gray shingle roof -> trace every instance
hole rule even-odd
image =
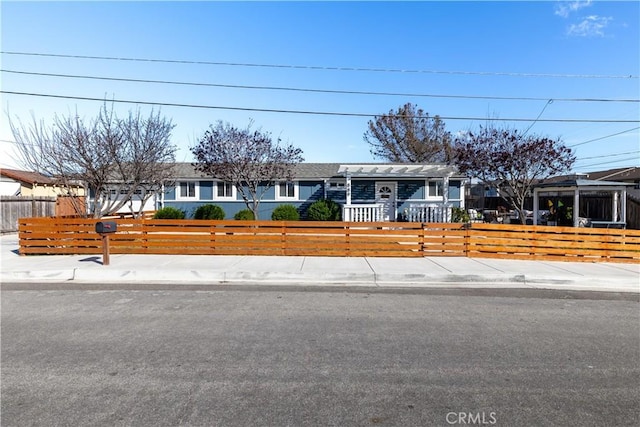
[[[296,179],[324,179],[344,176],[338,172],[341,166],[346,164],[342,163],[299,163],[294,168],[294,175]],[[195,170],[191,163],[176,163],[175,168],[175,175],[176,179],[191,179],[207,177],[207,176]],[[428,176],[438,177],[442,177],[451,173],[457,177],[463,177],[453,166],[433,165],[432,173]],[[359,166],[371,166],[398,165],[394,163],[358,163]]]

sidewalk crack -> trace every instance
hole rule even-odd
[[[373,274],[374,280],[374,286],[380,286],[378,282],[378,277],[377,273],[369,261],[368,257],[364,257],[364,259],[367,264],[371,270]]]

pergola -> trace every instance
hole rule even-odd
[[[588,219],[591,226],[616,227],[626,227],[626,203],[627,187],[633,184],[623,182],[605,181],[600,181],[585,179],[570,179],[563,181],[539,184],[533,187],[533,223],[535,226],[538,222],[540,208],[539,204],[540,198],[549,198],[563,196],[573,196],[573,211],[572,218],[574,227],[578,227],[580,223],[580,196],[588,194],[606,195],[611,197],[611,218],[598,218],[595,220]]]
[[[445,189],[448,189],[448,179],[455,174],[456,170],[453,166],[437,164],[365,164],[363,165],[340,165],[338,173],[345,176],[346,182],[346,205],[351,204],[351,179],[355,177],[400,179],[405,178],[428,178],[443,177]],[[449,190],[444,190],[445,201]]]

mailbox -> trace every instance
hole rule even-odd
[[[102,234],[105,233],[113,233],[117,231],[117,226],[116,222],[110,221],[101,221],[96,223],[95,229],[96,233]]]

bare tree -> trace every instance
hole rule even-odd
[[[451,134],[446,131],[444,122],[437,116],[431,117],[421,109],[410,103],[406,103],[395,111],[391,110],[388,114],[376,116],[374,120],[368,122],[368,129],[362,138],[371,146],[371,152],[375,157],[394,162],[416,163],[449,162],[450,155]]]
[[[71,194],[78,195],[76,189],[79,184],[85,187],[94,201],[87,214],[96,218],[116,212],[132,200],[136,194],[140,194],[141,206],[135,214],[140,214],[145,201],[161,188],[164,182],[171,177],[171,169],[175,160],[176,147],[169,142],[174,125],[169,120],[152,111],[147,118],[143,118],[138,110],[135,114],[130,112],[126,119],[118,119],[113,109],[103,104],[96,118],[86,121],[77,115],[55,116],[51,127],[34,118],[28,126],[10,119],[11,130],[17,145],[21,166],[52,177]],[[85,212],[78,207],[77,212]]]
[[[273,141],[270,133],[259,130],[252,130],[252,121],[245,129],[240,129],[227,122],[218,121],[215,126],[211,125],[197,144],[191,150],[195,157],[194,167],[199,171],[216,178],[233,184],[247,206],[254,213],[254,218],[258,220],[258,211],[261,200],[265,193],[279,180],[293,181],[293,170],[295,165],[303,161],[302,150],[291,145],[281,146],[281,138]]]
[[[531,193],[533,184],[537,181],[569,170],[576,160],[572,150],[564,145],[561,141],[534,135],[526,135],[510,129],[499,129],[492,125],[480,128],[477,133],[469,132],[455,139],[453,146],[454,161],[461,172],[478,179],[487,186],[497,189],[500,196],[518,211],[521,222],[526,218],[524,207],[525,200]]]

